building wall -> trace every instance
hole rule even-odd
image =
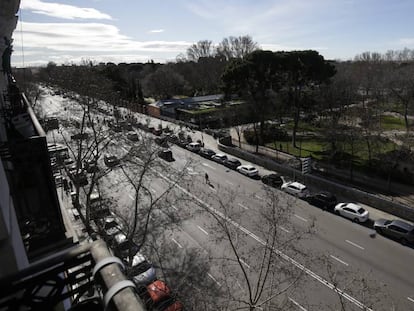
[[[0,278],[6,275],[11,274],[28,266],[28,261],[22,240],[14,209],[13,201],[11,197],[10,190],[2,161],[0,161],[0,255]]]

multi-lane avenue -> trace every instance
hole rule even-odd
[[[266,186],[258,179],[252,179],[226,167],[175,145],[170,145],[175,161],[168,164],[174,171],[186,173],[186,183],[178,184],[174,191],[188,198],[185,204],[168,206],[168,212],[181,221],[164,231],[164,238],[177,248],[177,252],[185,252],[185,248],[195,248],[211,260],[207,279],[219,288],[230,282],[234,283],[234,295],[247,296],[242,270],[235,264],[223,273],[223,258],[235,258],[228,242],[220,239],[222,235],[217,228],[217,220],[224,220],[237,233],[237,246],[243,256],[240,261],[250,278],[255,279],[260,270],[261,249],[267,246],[266,218],[274,207],[287,210],[282,222],[277,222],[277,234],[281,242],[303,234],[303,239],[295,240],[291,250],[283,243],[273,245],[272,250],[283,266],[289,266],[294,275],[300,275],[300,280],[276,298],[284,301],[294,310],[338,310],[343,303],[348,310],[414,310],[414,249],[373,233],[372,228],[354,223],[332,213],[324,211],[279,190]],[[111,192],[119,204],[118,208],[128,208],[133,198],[133,190],[121,182],[124,177],[119,168],[115,168],[100,185],[111,187]],[[108,151],[121,158],[129,153],[135,142],[129,141],[123,133],[118,133],[117,139],[113,139]],[[150,182],[150,190],[155,197],[167,189],[170,177],[162,171],[155,169]],[[210,136],[204,134],[203,140],[209,148],[218,151],[215,142]],[[266,169],[257,166],[261,175],[269,173]],[[167,217],[161,213],[154,212],[153,217]],[[376,217],[375,210],[371,209],[371,219]],[[209,184],[204,180],[205,172],[209,177]],[[340,194],[336,194],[340,200],[346,200]]]

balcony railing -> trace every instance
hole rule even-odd
[[[51,256],[15,274],[0,280],[0,310],[51,310],[61,308],[68,310],[81,310],[103,310],[109,308],[121,311],[140,311],[145,309],[134,288],[129,288],[133,283],[129,282],[123,273],[119,259],[113,257],[103,241],[99,240],[88,244],[81,245],[62,253]]]

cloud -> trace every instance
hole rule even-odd
[[[127,36],[120,34],[119,30],[116,26],[99,23],[39,23],[23,22],[18,25],[14,34],[16,50],[21,45],[20,38],[20,33],[22,28],[23,40],[25,49],[46,47],[50,50],[59,51],[95,51],[103,53],[108,52],[131,51],[160,52],[182,52],[192,43],[184,41],[136,41]]]
[[[153,30],[150,30],[149,33],[160,33],[164,32],[164,29],[157,29]]]
[[[40,0],[22,0],[20,7],[21,9],[30,10],[34,13],[39,14],[65,19],[103,19],[110,20],[112,19],[110,15],[101,12],[93,8],[83,8],[65,4],[44,2]]]
[[[399,44],[402,45],[407,45],[409,46],[414,45],[414,38],[400,38],[398,41]]]

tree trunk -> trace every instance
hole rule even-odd
[[[406,130],[406,134],[408,134],[409,130],[409,126],[408,113],[408,101],[407,99],[404,103],[404,118]]]
[[[295,147],[297,147],[296,143],[297,137],[297,132],[299,120],[299,110],[297,107],[294,116],[294,124],[292,132],[292,145]]]

